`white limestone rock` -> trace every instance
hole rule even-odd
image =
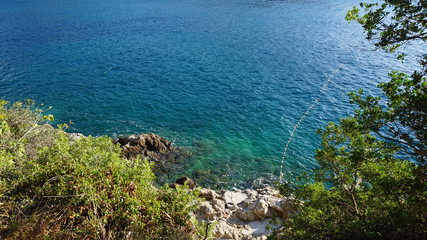
[[[237,205],[248,198],[248,197],[246,194],[239,191],[226,191],[223,193],[223,197],[226,203],[229,204]]]
[[[206,219],[210,220],[214,220],[216,216],[216,212],[212,206],[210,202],[206,201],[200,203],[200,207],[197,213],[202,214],[200,215]]]
[[[208,188],[202,188],[201,190],[200,188],[199,196],[206,199],[208,201],[212,200],[221,196],[213,190]]]
[[[213,231],[214,236],[218,239],[229,239],[244,240],[248,239],[265,240],[270,232],[265,229],[272,217],[278,217],[281,222],[292,210],[286,199],[280,195],[278,191],[268,186],[257,190],[247,189],[243,191],[240,190],[216,192],[210,189],[201,189],[200,195],[209,201],[200,203],[200,209],[195,213],[198,218],[203,218],[211,221],[218,221]]]
[[[213,199],[211,202],[213,207],[215,211],[224,211],[226,206],[224,201],[220,199]]]
[[[241,229],[231,226],[225,221],[222,221],[222,220],[218,222],[213,229],[213,235],[218,238],[225,239],[242,239],[243,235],[241,232]]]

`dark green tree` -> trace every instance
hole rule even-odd
[[[280,186],[284,195],[294,195],[293,206],[296,214],[287,221],[277,236],[283,236],[287,239],[427,239],[427,189],[426,185],[427,93],[426,69],[427,57],[426,52],[421,52],[417,55],[420,65],[410,75],[399,71],[393,71],[389,75],[391,81],[379,84],[383,97],[364,96],[362,90],[350,93],[350,102],[356,104],[357,108],[353,115],[341,120],[338,125],[331,123],[323,130],[317,131],[322,137],[322,148],[315,152],[319,165],[312,174],[306,174]],[[401,50],[401,46],[407,44],[425,44],[427,19],[426,5],[423,1],[397,0],[386,0],[381,3],[360,4],[361,10],[355,7],[348,12],[346,19],[350,21],[357,21],[364,29],[367,39],[373,41],[376,46],[390,52],[398,52],[398,59],[404,60],[405,55]]]
[[[390,82],[379,84],[387,100],[387,106],[380,106],[380,98],[362,97],[362,90],[358,94],[350,93],[351,103],[356,103],[359,107],[354,117],[368,129],[384,140],[397,144],[400,149],[417,162],[420,168],[418,175],[425,183],[427,154],[427,121],[426,117],[427,107],[427,83],[425,77],[427,73],[427,52],[418,52],[420,67],[409,76],[405,73],[397,71],[389,72]],[[422,0],[386,0],[381,5],[377,3],[367,4],[361,2],[360,6],[364,11],[365,15],[359,15],[360,10],[355,7],[349,11],[346,17],[347,21],[357,21],[364,29],[367,39],[374,41],[375,46],[391,52],[399,51],[401,46],[411,42],[424,45],[427,38],[427,4]],[[398,59],[404,60],[405,53],[399,52]]]

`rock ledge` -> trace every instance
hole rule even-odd
[[[262,240],[266,239],[271,232],[267,227],[269,224],[273,229],[280,227],[280,223],[286,219],[293,212],[288,199],[280,195],[279,191],[266,184],[265,186],[257,190],[252,189],[228,191],[217,191],[207,188],[200,188],[199,196],[206,200],[200,203],[200,208],[194,212],[194,216],[200,221],[215,224],[213,230],[213,234],[216,239],[228,239],[247,240],[251,239]],[[182,185],[186,182],[190,189],[198,188],[196,183],[187,177],[182,177],[170,186]],[[270,222],[274,218],[280,221],[277,225]]]
[[[255,190],[250,189],[230,191],[216,191],[206,188],[200,189],[200,196],[207,200],[200,203],[200,209],[194,213],[196,217],[199,221],[212,222],[216,222],[213,232],[214,236],[219,239],[240,239],[244,240],[249,239],[266,239],[267,235],[272,232],[266,228],[269,225],[274,228],[280,226],[269,223],[274,218],[283,221],[291,211],[291,207],[288,203],[287,199],[280,195],[278,190],[274,189],[270,186],[266,186],[262,188]]]

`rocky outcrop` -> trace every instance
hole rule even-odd
[[[80,139],[86,136],[82,135],[84,134],[78,133],[67,133],[69,137],[69,138],[71,141],[75,141]]]
[[[266,239],[270,231],[267,227],[267,224],[274,228],[279,226],[269,222],[274,218],[283,221],[292,211],[287,199],[280,195],[278,191],[269,186],[264,186],[263,188],[255,190],[250,189],[230,191],[223,191],[219,192],[211,189],[204,188],[200,190],[200,197],[203,197],[206,201],[200,203],[200,208],[195,212],[196,218],[200,221],[211,222],[216,224],[213,230],[213,235],[218,239],[240,239],[244,240],[249,239]]]
[[[172,188],[176,188],[176,185],[182,185],[187,184],[188,188],[191,189],[195,189],[199,187],[193,180],[185,176],[176,180],[175,183],[170,184],[169,186]]]
[[[173,144],[167,140],[155,134],[151,133],[145,134],[143,133],[139,135],[132,135],[123,138],[119,138],[117,142],[121,145],[122,151],[122,156],[128,159],[135,159],[138,155],[143,158],[147,158],[152,161],[156,161],[162,158],[166,154],[170,153],[173,149]]]
[[[114,144],[119,144],[121,148],[121,156],[129,160],[133,160],[139,156],[142,159],[147,159],[152,162],[154,162],[152,170],[157,178],[157,182],[162,185],[172,180],[172,172],[176,172],[191,156],[191,152],[184,148],[176,147],[169,141],[155,134],[151,133],[146,134],[142,133],[138,135],[132,135],[120,138],[117,140],[112,140]],[[85,136],[79,133],[67,133],[70,140],[73,142],[85,137]],[[47,128],[53,128],[50,126],[44,126]]]
[[[280,223],[284,221],[293,211],[287,198],[283,197],[277,190],[268,185],[264,185],[263,187],[255,190],[253,189],[227,191],[217,191],[207,188],[199,188],[199,196],[205,200],[199,203],[199,209],[193,213],[198,221],[203,221],[209,225],[214,224],[213,234],[216,239],[226,239],[247,240],[251,239],[260,240],[266,239],[271,232],[267,226],[269,226],[273,229],[280,227]],[[190,190],[197,188],[197,184],[188,177],[182,177],[170,186],[183,185],[187,183]],[[270,220],[280,220],[275,224]]]
[[[172,181],[176,173],[180,171],[182,167],[191,157],[191,152],[184,148],[176,147],[169,141],[155,134],[151,133],[146,134],[142,133],[138,135],[131,135],[127,137],[120,138],[114,143],[120,144],[122,157],[123,157],[129,160],[133,160],[139,156],[142,159],[146,159],[154,163],[152,170],[156,177],[156,182],[162,185]]]
[[[293,212],[287,199],[280,195],[279,191],[267,185],[255,190],[253,189],[226,191],[217,191],[207,188],[200,188],[194,181],[187,177],[178,178],[175,183],[170,184],[171,189],[186,183],[190,190],[199,189],[199,196],[206,201],[200,202],[200,208],[193,214],[197,219],[214,225],[212,233],[216,239],[226,239],[247,240],[251,239],[260,240],[266,239],[271,232],[267,226],[274,228],[281,225],[274,225],[270,220],[275,219],[282,221]],[[153,133],[143,134],[137,135],[133,135],[119,139],[116,143],[121,145],[122,151],[122,156],[128,159],[133,159],[139,156],[150,160],[156,162],[155,167],[153,170],[156,174],[161,172],[165,172],[174,166],[174,159],[181,159],[182,153],[174,148],[171,142]],[[69,133],[70,140],[74,141],[84,137],[81,133]]]

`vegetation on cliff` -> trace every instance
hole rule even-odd
[[[122,158],[119,146],[112,143],[111,139],[107,137],[94,138],[90,137],[71,140],[67,134],[60,129],[66,126],[62,124],[57,130],[48,125],[41,125],[44,121],[53,120],[53,115],[44,116],[42,110],[35,108],[32,101],[20,102],[11,105],[1,99],[0,106],[0,239],[162,239],[197,239],[197,231],[188,213],[196,208],[198,200],[197,191],[189,192],[184,188],[177,185],[175,190],[168,187],[157,188],[153,186],[154,177],[149,162],[136,158],[131,161]]]
[[[181,186],[157,188],[153,185],[154,178],[150,163],[139,158],[128,160],[122,158],[120,148],[107,137],[94,138],[90,137],[71,140],[63,130],[65,124],[56,129],[42,123],[53,119],[31,101],[19,102],[11,105],[0,99],[0,238],[5,239],[177,239],[194,239],[201,235],[190,216],[198,203],[197,191],[189,192]],[[320,166],[311,174],[305,174],[280,186],[282,194],[295,197],[289,200],[296,213],[284,223],[283,228],[274,236],[290,239],[427,239],[426,141],[427,137],[426,105],[427,101],[427,54],[419,53],[420,67],[410,75],[398,71],[390,72],[390,81],[379,85],[384,94],[384,98],[365,96],[362,90],[350,94],[351,102],[358,106],[353,115],[341,120],[339,124],[330,124],[318,133],[322,136],[322,148],[315,153]],[[401,45],[411,41],[426,41],[426,4],[421,0],[386,0],[381,4],[360,4],[366,13],[359,16],[360,10],[355,8],[349,12],[347,19],[360,23],[366,31],[368,39],[375,41],[375,45],[391,52],[398,51]],[[401,52],[397,58],[404,61],[405,55]]]
[[[389,74],[390,81],[379,85],[384,97],[363,96],[363,91],[349,93],[350,101],[358,106],[353,115],[340,120],[338,125],[331,123],[323,130],[317,131],[322,137],[322,148],[315,153],[319,164],[313,174],[305,174],[280,186],[283,194],[295,196],[294,207],[296,214],[285,223],[279,235],[283,236],[287,239],[427,239],[427,204],[426,167],[427,153],[426,149],[427,139],[427,83],[426,79],[427,67],[427,54],[421,51],[418,56],[420,65],[410,76],[400,71],[394,71]],[[376,46],[391,52],[399,51],[402,44],[415,41],[419,44],[424,44],[426,40],[426,4],[422,1],[409,0],[399,1],[386,0],[381,4],[361,4],[364,14],[360,16],[360,10],[355,8],[348,12],[347,20],[359,22],[367,34],[367,39],[374,41]],[[406,54],[400,53],[397,57],[402,61]]]

